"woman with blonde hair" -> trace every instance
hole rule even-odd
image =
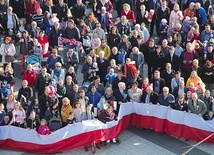
[[[8,113],[11,113],[14,109],[16,101],[17,102],[13,93],[9,95],[7,99],[3,101],[5,107],[5,111]]]
[[[9,124],[9,125],[13,125],[15,126],[24,128],[24,124],[26,116],[25,110],[23,109],[21,104],[20,102],[16,102],[14,106],[14,110],[12,112],[12,119]]]
[[[126,16],[129,21],[130,24],[133,25],[136,23],[136,20],[134,11],[132,11],[130,5],[126,3],[124,4],[123,5],[123,9],[121,13],[121,16]]]

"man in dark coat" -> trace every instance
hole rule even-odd
[[[68,5],[67,4],[62,1],[64,0],[59,0],[59,2],[56,6],[56,11],[58,19],[59,17],[60,22],[65,21],[67,20],[68,10]]]
[[[150,80],[150,84],[151,82],[153,84],[153,88],[154,92],[158,93],[158,94],[162,93],[163,88],[165,85],[165,80],[161,78],[160,77],[160,71],[156,70],[155,72],[154,70],[154,77]]]
[[[155,92],[153,90],[152,86],[148,86],[146,89],[146,92],[143,93],[141,100],[141,102],[146,103],[153,104],[157,104],[158,96],[159,95]]]

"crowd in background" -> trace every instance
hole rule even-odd
[[[172,109],[198,114],[206,120],[213,120],[214,104],[214,29],[213,1],[209,0],[114,0],[92,0],[88,1],[80,0],[67,1],[59,0],[31,0],[27,1],[21,0],[0,0],[0,30],[4,38],[0,48],[0,54],[4,65],[0,70],[1,91],[0,120],[0,125],[12,125],[25,128],[35,129],[42,135],[50,134],[49,121],[59,117],[63,126],[69,125],[96,117],[104,123],[116,119],[121,104],[125,102],[134,102],[167,106]],[[14,66],[13,62],[17,59],[21,60],[22,85],[18,92],[18,97],[14,96]],[[38,66],[33,63],[28,63],[28,58],[33,55],[38,58]],[[81,70],[83,81],[79,81],[77,70]],[[80,64],[80,59],[84,59],[84,63]],[[114,9],[118,13],[113,13]]]

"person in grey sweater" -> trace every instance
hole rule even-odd
[[[79,38],[81,38],[79,29],[75,26],[75,24],[73,20],[69,20],[67,23],[67,26],[65,30],[65,37],[69,39],[74,39],[78,41],[81,39]]]

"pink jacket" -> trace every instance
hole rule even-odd
[[[38,129],[38,133],[42,135],[46,135],[50,133],[50,128],[46,125],[42,126],[41,124]]]

